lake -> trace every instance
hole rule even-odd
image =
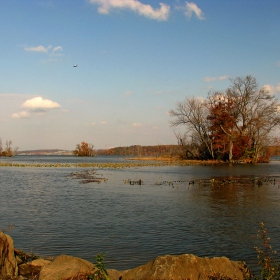
[[[13,224],[15,228],[7,232],[14,240],[15,248],[45,256],[56,256],[62,254],[67,254],[94,261],[94,256],[101,252],[105,252],[105,260],[108,264],[108,268],[123,269],[132,268],[146,263],[159,255],[172,254],[194,254],[201,257],[225,256],[233,260],[244,260],[255,270],[256,258],[254,247],[262,244],[255,238],[261,222],[265,223],[273,248],[280,250],[280,160],[274,160],[267,164],[245,165],[191,166],[156,166],[120,169],[79,168],[75,167],[0,167],[0,229],[5,228],[7,224]],[[12,158],[0,158],[0,162],[39,163],[114,162],[125,162],[127,158],[117,157],[104,157],[84,158],[69,156],[16,156]],[[96,171],[95,176],[102,179],[100,183],[93,182],[85,183],[77,174],[91,174]],[[129,180],[137,182],[141,179],[141,184],[129,184]],[[215,183],[211,183],[211,179],[215,179]]]

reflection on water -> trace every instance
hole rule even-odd
[[[200,185],[198,180],[241,175],[247,176],[279,176],[279,161],[264,165],[160,167],[145,167],[136,169],[116,170],[96,170],[98,177],[108,178],[100,183],[80,184],[79,180],[67,177],[70,173],[82,170],[74,168],[27,168],[4,167],[0,168],[0,204],[1,210],[0,227],[4,228],[6,223],[12,223],[17,227],[8,233],[14,238],[15,247],[44,255],[68,254],[92,260],[97,253],[104,252],[110,268],[125,269],[146,263],[158,255],[191,253],[200,256],[225,256],[237,260],[244,260],[253,265],[256,257],[253,247],[259,245],[252,236],[257,234],[260,221],[265,223],[274,248],[279,250],[280,208],[280,182],[278,177],[275,182],[265,182],[261,185],[232,183]],[[123,182],[128,179],[135,180],[143,179],[144,185],[128,185]],[[193,179],[196,184],[190,184]],[[20,159],[28,161],[26,157]],[[49,159],[58,162],[55,158]]]

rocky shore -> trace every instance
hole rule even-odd
[[[232,261],[225,257],[201,258],[191,254],[184,254],[182,255],[170,255],[160,256],[141,266],[135,268],[122,271],[111,269],[107,269],[109,280],[162,280],[203,280],[207,279],[212,280],[244,280],[243,262]],[[61,255],[51,260],[40,258],[29,261],[23,258],[14,247],[13,239],[7,234],[0,232],[0,279],[6,280],[10,279],[17,280],[36,280],[79,280],[90,279],[89,276],[94,274],[98,269],[94,264],[80,258],[65,255]]]

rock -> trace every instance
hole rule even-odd
[[[52,263],[51,261],[40,258],[30,262],[21,264],[17,267],[19,267],[19,275],[29,278],[30,277],[38,276],[43,266],[48,265]]]
[[[227,279],[242,280],[244,279],[241,270],[241,264],[237,262],[232,261],[225,257],[201,258],[191,254],[186,254],[182,255],[170,255],[160,256],[144,265],[140,266],[136,268],[123,271],[121,273],[122,280],[146,280],[151,279],[164,280],[168,279],[177,280],[189,279],[190,280],[196,280],[209,279],[209,275],[213,279],[220,279],[223,277]],[[117,280],[120,275],[116,275],[116,277],[109,278],[112,280]]]
[[[123,273],[120,271],[113,269],[109,269],[107,270],[108,274],[110,280],[117,280],[122,279],[121,277]]]
[[[57,257],[56,257],[52,263],[51,261],[51,264],[43,266],[42,268],[39,276],[39,280],[55,280],[60,279],[73,278],[79,274],[88,274],[88,275],[92,274],[97,270],[93,264],[87,261],[80,258],[65,255],[61,255]]]
[[[8,235],[3,233],[4,232],[0,232],[0,276],[7,276],[14,277],[18,275],[18,268],[16,259],[14,253],[14,246],[12,238]]]
[[[46,265],[48,265],[52,263],[52,261],[41,258],[37,258],[39,259],[32,260],[31,262],[28,262],[29,265],[35,267],[42,267]]]
[[[119,271],[112,269],[108,269],[108,275],[111,280],[149,280],[153,279],[160,280],[212,280],[244,280],[242,269],[243,267],[242,263],[232,261],[225,257],[201,258],[191,254],[185,254],[183,255],[170,255],[160,256],[151,261],[146,264],[129,270]],[[80,258],[64,255],[58,256],[53,262],[43,259],[38,259],[25,263],[17,264],[14,249],[13,241],[11,237],[0,231],[0,279],[12,279],[16,280],[33,279],[38,279],[39,274],[39,280],[55,280],[62,279],[66,280],[88,279],[88,275],[93,275],[97,270],[94,264]]]

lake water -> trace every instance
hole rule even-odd
[[[8,167],[0,167],[0,229],[6,228],[6,224],[13,224],[15,228],[7,232],[14,240],[16,248],[46,256],[56,256],[62,254],[67,254],[93,261],[95,255],[105,251],[105,258],[109,268],[126,269],[144,264],[159,255],[172,254],[194,254],[202,257],[225,256],[235,260],[244,260],[254,269],[256,261],[254,246],[261,246],[253,236],[257,234],[260,222],[264,222],[274,250],[280,249],[280,161],[275,160],[267,164],[247,165],[199,166],[174,166],[115,169],[80,168],[70,167],[62,168]],[[116,157],[107,158],[103,157],[88,158],[45,156],[17,156],[13,158],[0,158],[0,161],[8,161],[30,163],[73,162],[121,162],[127,159]],[[96,176],[105,180],[100,183],[81,183],[82,179],[76,179],[69,175],[74,172],[84,172],[95,170]],[[222,184],[210,184],[210,179],[225,177]],[[262,177],[262,185],[248,183],[248,177],[257,180]],[[125,184],[128,179],[135,181],[142,180],[144,184],[138,185]],[[235,179],[236,175],[246,178],[246,185]],[[267,176],[271,178],[269,182]]]

